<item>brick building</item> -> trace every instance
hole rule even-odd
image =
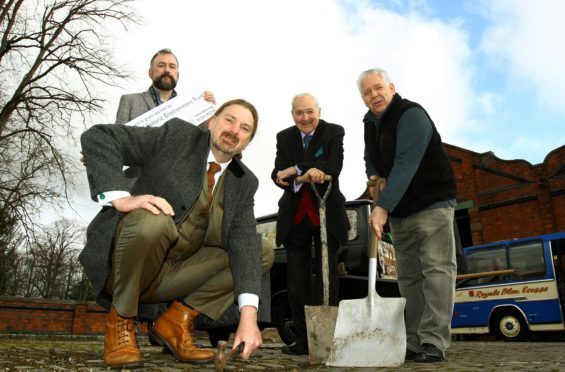
[[[464,247],[508,239],[532,236],[549,233],[565,231],[565,145],[550,152],[542,163],[533,165],[524,160],[503,160],[498,158],[491,152],[479,153],[444,143],[444,148],[449,157],[456,177],[458,205],[456,209],[456,219],[462,246]],[[367,189],[358,199],[370,198]]]
[[[533,165],[523,160],[503,160],[496,157],[492,152],[478,153],[444,143],[444,148],[449,156],[456,179],[458,191],[457,197],[458,203],[456,217],[463,246],[476,245],[506,239],[524,237],[556,232],[565,231],[565,145],[550,152],[541,164]]]

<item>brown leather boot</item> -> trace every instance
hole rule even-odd
[[[129,318],[124,318],[119,315],[113,306],[108,315],[106,326],[106,331],[104,345],[104,361],[107,367],[118,368],[131,368],[142,367],[143,363],[141,359],[141,354],[137,344],[136,336],[135,336],[133,319]]]
[[[174,301],[172,305],[158,319],[155,324],[149,331],[155,339],[163,343],[179,361],[186,362],[191,362],[208,361],[214,359],[216,354],[213,350],[197,348],[194,342],[195,338],[193,334],[194,319],[199,315],[198,311],[189,308],[183,305],[179,301]]]

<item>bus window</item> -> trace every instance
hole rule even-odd
[[[509,246],[509,265],[514,271],[512,278],[516,280],[544,277],[546,273],[545,263],[543,250],[542,241],[531,241],[517,244]]]
[[[467,257],[468,273],[480,273],[484,272],[502,270],[507,268],[506,259],[506,251],[504,246],[497,246],[486,249],[469,252]],[[472,279],[467,282],[467,285],[473,285],[497,282],[504,280],[500,275],[490,275],[488,276]]]

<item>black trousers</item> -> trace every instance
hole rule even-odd
[[[307,337],[304,305],[321,305],[323,300],[323,287],[321,267],[322,263],[320,232],[320,228],[312,224],[306,216],[300,223],[293,226],[284,242],[287,254],[287,284],[289,300],[294,325],[297,344],[307,346]],[[328,248],[329,286],[329,304],[335,306],[339,304],[339,281],[337,268],[338,264],[338,254],[339,242],[328,233],[327,241]],[[314,243],[314,254],[312,254],[312,243]]]

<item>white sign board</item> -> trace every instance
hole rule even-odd
[[[179,96],[175,97],[130,121],[125,125],[132,126],[145,126],[156,127],[171,119],[176,117],[196,125],[200,124],[212,116],[215,112],[215,108],[213,104],[204,100],[202,93],[201,95],[189,97]]]

